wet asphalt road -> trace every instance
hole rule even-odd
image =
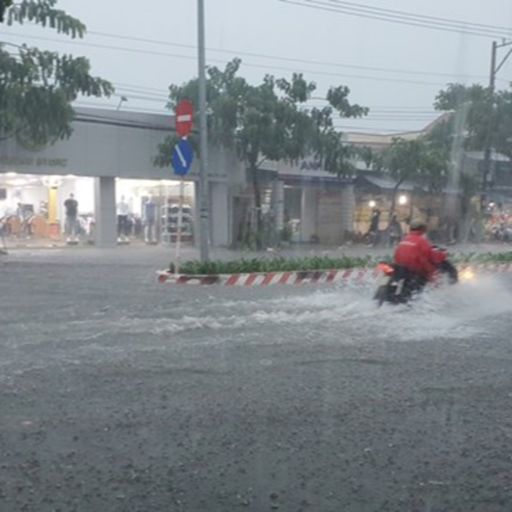
[[[172,288],[155,283],[154,270],[162,266],[162,253],[143,250],[103,252],[92,250],[19,252],[0,260],[0,508],[1,512],[252,511],[371,512],[375,511],[488,512],[512,510],[512,281],[507,278],[479,278],[476,282],[428,294],[411,310],[373,307],[370,289],[318,288],[225,289],[217,288]]]

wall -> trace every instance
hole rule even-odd
[[[29,174],[43,174],[87,176],[94,177],[118,177],[136,179],[175,179],[172,169],[168,167],[162,168],[155,165],[153,161],[158,152],[158,147],[173,132],[171,128],[173,121],[171,116],[112,111],[99,109],[79,108],[73,126],[73,133],[70,139],[58,141],[53,145],[34,151],[21,147],[12,139],[0,142],[0,172],[15,172]],[[242,183],[245,178],[244,168],[235,155],[212,146],[209,150],[209,161],[208,176],[211,181],[228,181],[232,183]],[[199,163],[196,157],[188,179],[197,180],[199,171]]]
[[[319,192],[316,187],[305,187],[302,189],[301,222],[301,242],[311,242],[317,236],[318,216],[318,196]]]
[[[343,230],[341,222],[343,214],[342,201],[342,190],[326,190],[318,192],[318,218],[317,231],[320,244],[333,245],[342,243],[343,239]]]
[[[19,146],[13,139],[0,142],[0,173],[12,172],[38,176],[53,175],[64,177],[59,196],[59,218],[63,217],[63,201],[72,191],[76,195],[82,212],[93,210],[92,202],[81,195],[82,186],[73,188],[66,180],[66,176],[113,178],[144,180],[163,180],[167,182],[177,179],[171,167],[157,167],[153,161],[158,153],[158,148],[173,132],[173,120],[172,116],[113,111],[98,109],[81,108],[76,110],[72,136],[68,140],[57,141],[53,146],[32,150]],[[211,189],[212,241],[214,245],[228,245],[230,237],[231,198],[244,187],[246,179],[245,168],[234,153],[215,146],[210,146],[208,156],[208,179]],[[199,180],[199,160],[196,156],[187,180],[193,183]],[[131,203],[133,212],[140,213],[140,192],[126,197]],[[115,195],[118,202],[123,192],[123,183],[118,181],[115,185],[120,189]],[[90,198],[94,198],[92,182],[85,187],[91,192]]]

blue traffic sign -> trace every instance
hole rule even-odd
[[[180,176],[185,176],[189,171],[191,167],[193,160],[193,149],[190,143],[185,139],[181,139],[175,147],[172,154],[172,165],[176,174]]]

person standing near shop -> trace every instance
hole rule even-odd
[[[144,218],[143,218],[145,229],[145,242],[148,244],[152,244],[156,243],[156,237],[155,230],[156,226],[157,210],[157,206],[154,201],[152,196],[150,196],[144,205]]]
[[[68,241],[72,241],[76,240],[78,227],[77,223],[78,211],[78,201],[74,198],[74,194],[72,192],[68,199],[64,203],[66,220],[65,221],[65,231],[68,237]]]
[[[129,220],[130,208],[124,196],[122,196],[120,201],[117,205],[118,234],[118,238],[120,242],[128,242]]]
[[[370,225],[369,230],[367,234],[368,240],[368,245],[373,246],[377,244],[379,240],[379,231],[380,219],[381,213],[379,209],[375,207],[372,211],[372,215],[370,221]]]
[[[403,234],[401,225],[397,218],[397,214],[393,214],[389,223],[388,228],[388,232],[389,244],[394,247],[401,239]]]

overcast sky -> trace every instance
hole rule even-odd
[[[365,120],[339,120],[340,127],[370,131],[420,129],[432,119],[432,103],[438,90],[451,81],[488,83],[492,37],[479,37],[404,25],[310,8],[275,0],[206,0],[208,64],[220,66],[239,54],[244,62],[242,74],[252,82],[258,82],[266,72],[285,77],[298,70],[318,84],[318,95],[324,95],[329,86],[343,84],[350,86],[352,100],[371,108],[373,113]],[[147,0],[140,2],[121,0],[58,0],[59,7],[80,18],[87,26],[89,32],[84,41],[68,43],[66,37],[48,30],[28,26],[0,27],[1,39],[19,43],[24,38],[28,44],[90,57],[94,73],[109,79],[128,100],[123,109],[163,111],[168,84],[184,82],[196,74],[196,0]],[[512,28],[512,0],[352,0],[354,3],[476,23]],[[512,59],[500,72],[498,86],[505,87],[512,78]],[[118,96],[108,100],[83,100],[79,103],[118,107]],[[162,41],[156,45],[136,40],[108,37],[99,33]],[[316,0],[328,6],[337,0]],[[52,38],[44,41],[35,37]]]

